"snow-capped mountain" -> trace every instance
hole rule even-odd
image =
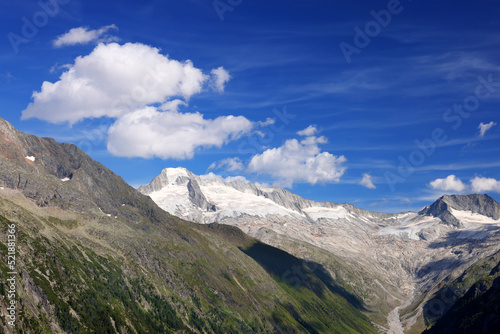
[[[139,191],[149,196],[166,211],[187,220],[203,223],[219,222],[244,227],[250,232],[249,225],[244,221],[251,219],[255,227],[257,222],[264,220],[263,226],[269,228],[273,226],[277,232],[285,232],[288,236],[293,225],[284,223],[284,219],[294,223],[307,226],[310,232],[316,232],[316,237],[325,236],[329,230],[340,226],[346,229],[355,227],[376,235],[396,235],[403,239],[422,240],[433,240],[452,230],[483,231],[488,233],[474,235],[467,233],[472,239],[483,238],[500,226],[500,205],[488,195],[444,196],[431,205],[426,207],[418,213],[408,212],[397,214],[386,214],[360,209],[347,203],[339,204],[328,202],[317,202],[305,199],[286,190],[274,187],[263,187],[257,184],[237,182],[227,182],[221,178],[196,175],[184,168],[165,168],[150,184],[140,187]],[[282,222],[274,226],[269,223]]]
[[[139,191],[149,196],[163,209],[184,219],[201,223],[220,223],[236,226],[249,235],[300,257],[311,257],[320,262],[326,263],[324,252],[334,255],[356,271],[352,276],[331,267],[332,275],[343,275],[359,288],[359,294],[369,290],[365,303],[379,306],[378,299],[387,299],[389,305],[399,305],[389,315],[389,326],[394,333],[401,327],[399,312],[405,307],[418,306],[416,312],[407,314],[404,320],[407,327],[415,323],[421,315],[421,307],[425,302],[429,293],[445,278],[451,274],[462,271],[480,258],[492,254],[500,248],[500,205],[488,195],[444,196],[418,213],[385,214],[361,209],[346,203],[342,204],[310,201],[283,189],[248,183],[228,182],[220,178],[198,176],[183,168],[167,168],[148,185],[140,187]],[[375,294],[376,287],[381,291]]]

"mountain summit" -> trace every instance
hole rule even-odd
[[[464,227],[463,223],[460,220],[454,213],[456,211],[465,211],[491,218],[494,220],[500,219],[500,204],[488,195],[473,194],[471,195],[444,195],[431,205],[424,208],[419,214],[437,217],[443,220],[443,222],[456,227]]]

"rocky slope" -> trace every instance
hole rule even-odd
[[[424,333],[454,334],[463,333],[500,333],[500,251],[492,256],[480,260],[468,269],[458,278],[448,283],[440,289],[426,306],[425,312],[427,321],[434,325]]]
[[[337,277],[359,295],[370,308],[369,315],[374,322],[396,333],[401,331],[402,322],[408,332],[419,332],[426,327],[422,311],[424,306],[441,281],[462,272],[479,259],[492,254],[500,248],[500,229],[499,204],[487,195],[444,196],[418,213],[409,212],[391,215],[363,210],[348,204],[322,203],[307,200],[280,188],[268,188],[248,183],[225,182],[220,179],[200,177],[183,168],[167,168],[149,184],[138,189],[148,195],[161,207],[172,214],[200,223],[218,222],[236,226],[249,235],[302,258],[310,258],[324,265],[333,277]]]
[[[311,261],[305,261],[249,237],[234,227],[215,224],[199,225],[172,216],[160,208],[148,197],[141,194],[104,166],[94,161],[73,145],[56,143],[53,139],[40,138],[19,132],[0,118],[0,270],[2,278],[0,289],[1,301],[0,332],[47,333],[352,333],[374,333],[375,329],[363,313],[364,305],[321,265]],[[14,266],[17,291],[14,298],[9,297],[10,286],[6,280],[10,271],[8,238],[15,224],[16,262]],[[16,303],[16,328],[8,324],[7,309],[13,299]],[[202,202],[194,185],[191,192],[195,201]]]

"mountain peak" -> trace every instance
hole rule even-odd
[[[444,195],[431,205],[426,207],[418,213],[421,215],[426,215],[440,218],[447,224],[459,227],[463,227],[462,223],[453,215],[452,210],[467,211],[489,217],[496,220],[500,218],[500,204],[488,195],[474,194],[468,195]]]

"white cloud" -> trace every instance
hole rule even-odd
[[[215,90],[219,92],[223,92],[225,88],[225,85],[230,79],[231,78],[228,71],[227,71],[221,66],[216,69],[212,69],[211,74],[212,74],[211,83],[211,87]]]
[[[173,111],[160,112],[155,107],[147,107],[130,113],[121,117],[110,127],[108,135],[108,151],[114,155],[124,157],[138,157],[147,158],[158,157],[164,159],[189,159],[193,157],[196,149],[202,147],[220,147],[231,140],[235,140],[244,135],[250,133],[255,124],[242,116],[222,116],[215,119],[205,119],[201,113],[181,113]]]
[[[500,193],[500,181],[497,180],[493,178],[478,177],[474,177],[476,178],[471,179],[471,186],[474,193],[494,192],[499,193]]]
[[[222,182],[234,182],[245,183],[249,183],[249,181],[243,176],[231,176],[224,178],[222,176],[211,173],[213,172],[204,175],[201,175],[200,178],[205,179],[214,179],[218,180]]]
[[[369,189],[376,189],[376,186],[373,184],[371,175],[367,174],[369,173],[364,173],[366,174],[363,174],[363,178],[362,179],[359,183],[361,185]]]
[[[163,111],[173,111],[177,112],[179,111],[179,107],[180,105],[187,106],[187,103],[184,101],[177,99],[169,101],[168,101],[162,104],[159,108],[160,109]]]
[[[166,103],[175,97],[181,97],[187,100],[193,95],[200,92],[208,78],[201,70],[194,67],[190,60],[181,62],[160,54],[158,49],[139,43],[129,43],[122,45],[113,43],[109,44],[99,44],[89,55],[77,57],[74,64],[69,66],[68,70],[61,75],[60,80],[54,83],[48,82],[43,83],[40,91],[33,93],[33,102],[22,112],[22,119],[37,118],[53,123],[67,123],[72,124],[86,118],[96,118],[105,116],[114,118],[155,103]]]
[[[79,44],[87,44],[91,42],[102,41],[107,41],[116,40],[116,37],[108,36],[105,35],[110,29],[117,30],[119,29],[113,23],[112,25],[104,26],[99,29],[94,30],[90,30],[86,27],[82,27],[74,28],[70,30],[64,34],[59,36],[53,42],[53,46],[58,47],[69,46]]]
[[[221,161],[212,163],[209,167],[209,169],[223,169],[227,171],[233,171],[244,170],[245,167],[240,159],[241,158],[236,157],[234,158],[229,158],[222,160]]]
[[[429,186],[433,189],[438,190],[445,191],[462,192],[466,187],[464,183],[458,178],[454,175],[449,175],[449,176],[443,179],[437,179],[431,182],[430,182]]]
[[[312,136],[319,132],[316,126],[317,125],[310,125],[305,129],[297,132],[298,135],[303,136]]]
[[[480,137],[484,137],[485,133],[492,128],[492,127],[498,125],[495,122],[491,121],[490,123],[486,124],[485,124],[481,122],[478,127],[479,131],[480,129],[480,133],[479,135]]]
[[[260,127],[264,127],[275,124],[276,120],[272,118],[267,118],[266,121],[259,121],[258,123]]]
[[[330,182],[338,182],[347,168],[344,164],[347,159],[343,156],[335,156],[328,152],[322,152],[318,145],[326,143],[327,139],[324,137],[319,137],[310,136],[299,142],[297,139],[289,139],[281,147],[269,149],[260,154],[253,156],[248,166],[247,170],[252,173],[267,174],[278,179],[275,183],[276,186],[287,187],[292,187],[294,182],[306,182],[312,184]]]

